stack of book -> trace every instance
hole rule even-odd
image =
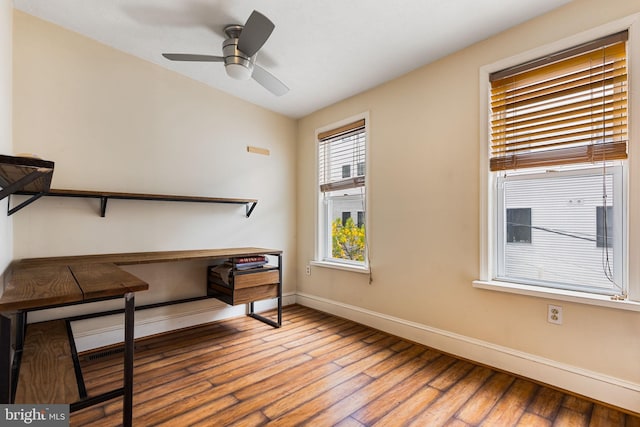
[[[262,255],[257,256],[251,256],[235,258],[232,261],[236,269],[240,270],[244,270],[261,267],[267,264],[268,260],[266,256]]]
[[[246,270],[260,268],[267,264],[268,260],[266,256],[261,255],[259,256],[251,256],[235,258],[220,265],[209,267],[209,282],[212,282],[227,286],[231,285],[232,272],[234,268],[237,270]]]

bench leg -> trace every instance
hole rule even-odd
[[[11,323],[11,319],[4,316],[5,315],[0,315],[0,404],[10,404],[11,403]]]
[[[132,292],[124,295],[125,300],[124,351],[124,385],[123,408],[123,425],[126,427],[132,427],[133,396],[133,374],[134,352],[134,322],[135,304],[134,293]]]

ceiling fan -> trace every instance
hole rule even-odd
[[[254,10],[247,20],[244,26],[236,24],[226,26],[224,30],[228,38],[222,44],[223,56],[203,55],[195,54],[165,53],[161,54],[166,58],[173,61],[218,62],[224,62],[226,74],[235,79],[244,80],[253,79],[272,93],[277,96],[285,95],[289,90],[287,86],[274,76],[256,63],[257,54],[274,30],[275,26],[267,17]]]

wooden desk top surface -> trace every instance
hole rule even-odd
[[[247,248],[234,248],[128,253],[57,257],[23,259],[13,263],[4,292],[0,298],[0,311],[27,310],[87,301],[103,298],[120,296],[130,292],[147,290],[149,285],[132,274],[120,269],[117,265],[126,265],[204,259],[220,259],[233,257],[269,254],[274,255],[282,254],[281,250],[249,247]]]
[[[0,311],[28,310],[88,301],[104,298],[121,296],[127,293],[148,290],[148,284],[130,273],[124,271],[114,264],[88,264],[67,265],[63,264],[44,265],[18,266],[13,269],[0,301]]]
[[[64,265],[36,267],[26,269],[16,269],[12,271],[11,276],[0,299],[0,310],[10,310],[37,308],[38,307],[82,301],[83,296],[81,290],[77,284],[70,269]]]
[[[241,248],[206,249],[190,250],[126,253],[124,253],[71,256],[61,257],[34,258],[24,259],[17,262],[18,266],[37,265],[92,263],[112,263],[118,265],[127,265],[151,263],[181,261],[203,259],[219,259],[242,256],[248,256],[270,254],[274,255],[281,254],[281,250],[251,247],[245,247]]]

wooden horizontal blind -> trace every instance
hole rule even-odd
[[[361,187],[365,185],[366,136],[364,119],[329,131],[323,132],[318,135],[319,145],[319,175],[320,191],[325,192]]]
[[[492,171],[622,159],[627,158],[627,87],[626,42],[628,35],[625,31],[525,64],[490,75],[491,89],[491,144],[490,167]]]

